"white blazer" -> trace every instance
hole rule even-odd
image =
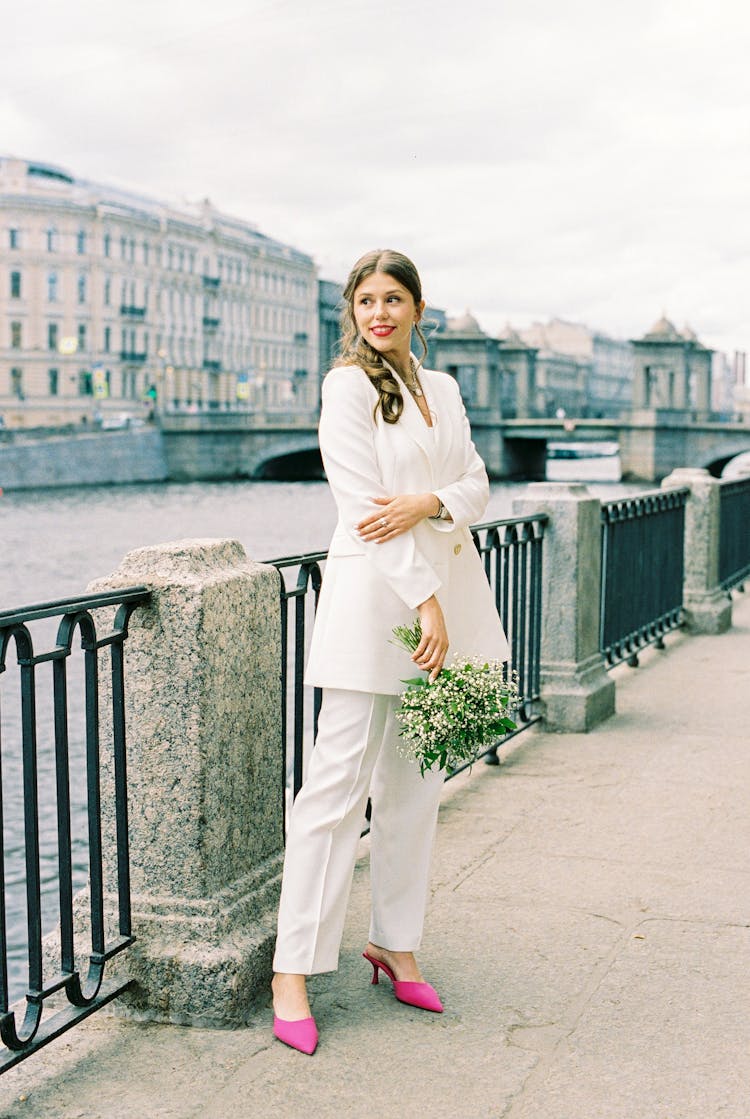
[[[392,627],[414,624],[417,606],[435,593],[444,612],[450,644],[447,663],[453,653],[507,661],[509,650],[489,586],[468,526],[482,518],[489,495],[488,475],[472,441],[457,382],[445,373],[420,370],[420,379],[435,425],[430,429],[402,381],[404,408],[397,424],[386,424],[379,410],[373,415],[379,395],[365,372],[358,366],[333,367],[323,382],[319,440],[325,470],[340,516],[329,548],[305,678],[308,685],[389,694],[401,693],[404,679],[419,674],[408,653],[392,643]],[[374,497],[423,492],[435,493],[452,515],[453,522],[425,519],[409,531],[383,544],[363,543],[355,526],[377,508]]]

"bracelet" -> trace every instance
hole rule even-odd
[[[447,509],[444,505],[442,501],[438,497],[439,503],[439,508],[436,514],[429,517],[429,519],[440,520],[447,520],[450,515]]]

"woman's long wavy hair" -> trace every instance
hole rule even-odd
[[[363,255],[355,264],[348,278],[343,294],[345,302],[341,320],[342,333],[339,356],[335,365],[357,365],[365,371],[378,392],[378,400],[373,414],[380,409],[385,423],[393,424],[399,421],[404,405],[401,387],[381,358],[380,354],[364,340],[359,333],[354,314],[354,293],[367,277],[377,272],[389,275],[409,291],[417,308],[423,299],[420,278],[416,268],[410,259],[395,250],[374,250]],[[428,351],[426,340],[418,322],[415,328],[423,348],[420,364],[424,361]]]

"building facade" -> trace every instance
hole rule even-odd
[[[712,351],[702,344],[689,327],[681,333],[664,314],[642,337],[633,340],[635,355],[635,373],[633,391],[633,406],[637,414],[656,415],[665,422],[671,414],[681,417],[688,413],[696,420],[708,420],[712,414]]]
[[[332,367],[340,351],[341,327],[341,318],[343,307],[343,285],[330,280],[319,280],[319,366],[321,377]]]
[[[191,209],[180,210],[119,189],[78,180],[58,167],[0,156],[0,414],[9,426],[32,426],[91,420],[110,411],[235,409],[279,411],[314,411],[319,395],[318,280],[313,258],[259,232],[253,225],[220,213],[207,201]]]
[[[452,373],[458,380],[466,403],[475,415],[481,412],[499,414],[506,418],[570,416],[587,417],[618,416],[631,409],[634,361],[632,344],[592,330],[585,326],[556,319],[518,331],[509,326],[496,338],[486,334],[469,311],[448,320],[434,338],[438,367]]]
[[[503,382],[498,341],[485,333],[474,316],[468,310],[462,315],[448,318],[442,326],[432,337],[430,342],[437,368],[450,374],[457,380],[465,406],[474,415],[481,413],[488,418],[499,418],[502,413],[501,403]]]
[[[559,408],[568,414],[591,418],[618,416],[630,410],[633,390],[634,364],[634,349],[630,341],[615,338],[582,324],[555,318],[545,323],[537,322],[518,332],[525,342],[538,350],[538,392],[537,409],[541,415],[554,415]]]

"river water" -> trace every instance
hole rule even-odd
[[[20,492],[0,495],[0,611],[81,594],[91,580],[111,573],[128,551],[143,546],[189,538],[232,538],[241,541],[249,557],[260,560],[326,549],[335,523],[335,506],[325,482],[249,482],[163,484]],[[20,753],[20,701],[14,645],[10,646],[7,671],[2,675],[2,784],[6,889],[6,912],[11,998],[20,997],[26,985],[26,917],[22,780]],[[38,667],[38,767],[43,923],[46,932],[57,923],[57,848],[50,664]],[[73,837],[76,889],[85,884],[88,873],[86,827],[82,695],[79,658],[70,657],[70,712],[71,794],[74,800]],[[512,516],[512,499],[527,490],[523,483],[494,483],[485,520]],[[53,647],[56,623],[42,622],[32,624],[36,652]],[[612,484],[591,485],[592,492],[605,499],[633,488]]]

